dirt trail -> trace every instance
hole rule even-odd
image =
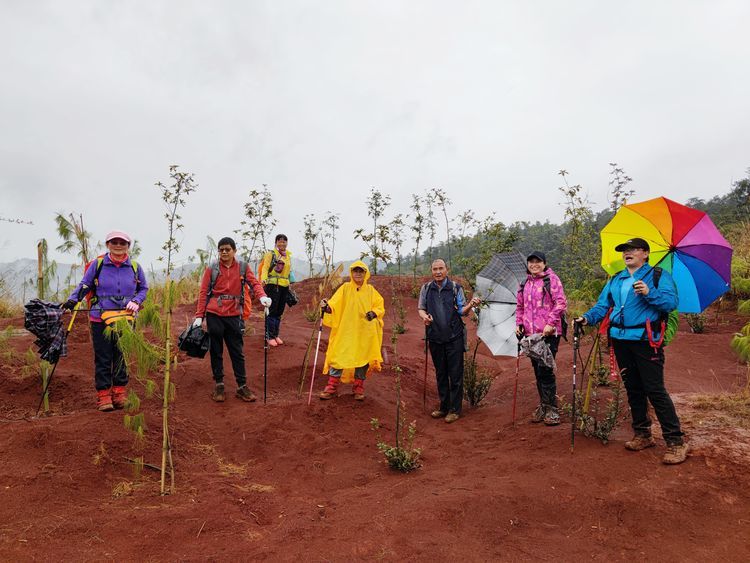
[[[301,311],[312,294],[312,282],[300,283],[301,304],[288,312],[281,330],[287,344],[269,352],[269,404],[247,404],[233,398],[233,378],[227,377],[228,402],[218,406],[209,399],[212,384],[208,360],[182,359],[176,373],[177,397],[172,416],[178,494],[158,496],[158,473],[147,468],[137,480],[125,458],[137,455],[131,434],[123,427],[122,413],[98,413],[93,409],[92,356],[85,321],[77,323],[70,340],[72,354],[61,361],[52,388],[53,417],[8,422],[32,415],[40,393],[35,377],[23,376],[19,365],[6,365],[0,377],[0,500],[0,560],[83,560],[87,559],[154,560],[277,560],[346,561],[364,559],[449,561],[464,560],[750,560],[750,438],[748,430],[725,428],[710,414],[690,409],[692,394],[734,390],[744,373],[729,349],[729,339],[742,320],[726,316],[701,336],[682,331],[667,352],[667,380],[694,447],[688,462],[670,468],[659,463],[664,446],[633,454],[621,446],[630,435],[628,424],[622,425],[609,445],[577,436],[574,454],[570,452],[570,424],[547,428],[526,422],[537,401],[529,362],[521,361],[518,425],[510,426],[514,360],[479,355],[483,363],[500,373],[485,403],[451,426],[422,413],[423,334],[406,284],[399,291],[408,314],[408,332],[397,341],[408,417],[418,424],[417,446],[423,448],[424,468],[408,475],[395,474],[383,464],[369,420],[378,418],[391,442],[395,410],[394,380],[388,368],[368,381],[366,401],[356,404],[348,387],[337,400],[307,404],[296,396],[300,366],[312,327]],[[254,315],[246,345],[251,386],[262,395],[262,318]],[[158,397],[144,402],[148,420],[145,460],[158,465],[161,434]],[[563,343],[559,355],[558,393],[570,395],[571,348]],[[391,279],[374,276],[373,282],[390,303]],[[14,348],[23,353],[34,340],[28,334],[11,338]],[[433,371],[428,375],[429,409],[435,400]],[[178,310],[179,326],[191,316],[191,306]]]

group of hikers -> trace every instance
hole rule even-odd
[[[609,314],[610,337],[630,406],[634,436],[624,446],[635,452],[655,445],[647,406],[650,401],[660,425],[667,448],[662,460],[666,465],[684,462],[688,451],[673,403],[664,385],[663,323],[656,322],[678,307],[676,289],[670,273],[648,265],[650,246],[642,238],[632,238],[617,245],[626,267],[607,282],[593,308],[574,320],[578,328],[599,323]],[[248,388],[243,347],[244,320],[251,304],[244,297],[249,290],[266,310],[266,339],[270,347],[283,346],[279,328],[294,278],[287,236],[280,234],[275,237],[275,247],[264,255],[257,277],[246,263],[236,258],[237,249],[234,240],[227,236],[218,240],[218,261],[204,270],[192,329],[206,327],[210,340],[210,358],[214,384],[212,400],[225,402],[223,348],[228,350],[237,387],[235,396],[243,401],[254,402],[257,396]],[[104,330],[111,310],[134,317],[146,298],[148,287],[143,268],[128,256],[132,238],[123,231],[111,231],[106,238],[107,253],[90,263],[77,287],[62,307],[72,311],[87,295],[90,300],[89,316],[94,352],[94,368],[98,410],[107,411],[124,407],[128,374],[114,335],[106,336]],[[365,400],[364,384],[370,372],[381,370],[383,359],[381,351],[385,310],[383,296],[369,283],[370,271],[365,263],[357,260],[349,266],[349,281],[342,284],[329,299],[320,300],[322,323],[331,328],[323,371],[329,378],[319,398],[326,401],[337,396],[341,383],[352,383],[355,400]],[[440,405],[430,415],[451,424],[461,418],[466,330],[463,317],[483,302],[477,295],[468,300],[461,285],[450,278],[445,261],[438,258],[431,263],[432,280],[421,286],[417,305],[435,370]],[[527,276],[517,290],[516,333],[518,339],[536,337],[554,358],[560,345],[567,305],[563,284],[547,263],[546,253],[535,251],[526,256]],[[531,415],[531,422],[554,426],[560,424],[554,364],[531,357],[540,402]]]

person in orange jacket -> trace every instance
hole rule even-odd
[[[248,265],[244,264],[244,284],[242,281],[241,264],[235,259],[236,251],[235,241],[229,237],[224,237],[218,242],[219,262],[204,271],[193,326],[200,327],[205,319],[210,339],[210,357],[215,387],[211,398],[217,402],[223,402],[225,398],[223,363],[223,347],[225,342],[230,356],[237,385],[236,397],[244,401],[251,402],[256,401],[256,396],[247,385],[243,341],[244,323],[240,304],[244,302],[245,283],[250,284],[253,293],[264,307],[271,307],[272,301],[266,295],[261,284],[256,278]],[[218,276],[213,275],[218,268]],[[212,276],[215,280],[212,288]]]

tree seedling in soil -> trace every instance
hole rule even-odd
[[[169,434],[168,418],[170,401],[175,395],[173,385],[170,380],[171,368],[176,362],[176,355],[173,351],[171,329],[174,298],[173,284],[171,278],[173,256],[179,251],[179,244],[175,235],[183,228],[178,210],[186,205],[185,197],[197,189],[193,174],[179,171],[175,164],[169,167],[169,175],[173,183],[169,187],[160,182],[156,183],[166,207],[165,217],[168,228],[168,238],[162,248],[165,254],[160,258],[166,262],[165,294],[164,307],[165,326],[164,367],[162,421],[162,452],[160,490],[162,495],[174,492],[174,469]],[[171,484],[168,490],[165,482],[166,468],[169,459]]]

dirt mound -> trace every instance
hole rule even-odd
[[[435,560],[554,559],[749,560],[750,487],[748,433],[708,411],[691,407],[694,395],[732,391],[745,373],[729,350],[729,338],[742,321],[724,316],[700,335],[682,331],[668,349],[666,377],[694,448],[687,463],[669,468],[659,463],[664,446],[633,454],[621,446],[630,429],[624,424],[608,445],[576,435],[575,452],[570,452],[570,424],[550,428],[526,422],[536,403],[536,390],[528,360],[521,361],[518,425],[510,424],[515,359],[496,359],[480,348],[480,361],[500,374],[484,404],[449,426],[422,411],[424,347],[410,281],[375,276],[372,281],[391,305],[391,294],[398,294],[407,313],[407,332],[398,339],[398,358],[386,336],[390,365],[367,381],[365,402],[355,402],[348,387],[338,399],[306,406],[306,392],[298,398],[300,365],[315,327],[302,314],[312,299],[314,280],[297,285],[302,303],[287,312],[281,329],[286,345],[269,351],[268,403],[248,404],[233,398],[234,382],[227,376],[228,402],[216,405],[209,399],[212,383],[208,360],[181,358],[175,377],[177,393],[172,419],[177,494],[160,498],[157,472],[147,466],[137,479],[127,458],[137,455],[132,435],[123,426],[122,413],[99,413],[94,410],[93,361],[85,319],[78,321],[70,338],[70,356],[60,361],[51,390],[52,417],[32,418],[39,398],[39,384],[19,359],[34,339],[19,330],[1,362],[0,399],[2,465],[0,469],[0,560],[176,559]],[[403,395],[409,420],[417,420],[417,446],[423,449],[424,467],[408,476],[390,471],[377,450],[370,420],[378,417],[390,442],[395,414],[394,381],[390,368],[395,361],[403,367]],[[245,344],[250,385],[263,396],[263,317],[253,315]],[[160,399],[144,401],[148,427],[144,452],[147,462],[158,465],[160,457]],[[558,393],[570,395],[572,349],[564,342],[559,353]],[[175,335],[192,317],[192,306],[179,309]],[[435,383],[431,365],[428,377],[428,410],[435,405]],[[323,377],[317,377],[315,391],[323,389]],[[386,334],[395,317],[389,313]]]

